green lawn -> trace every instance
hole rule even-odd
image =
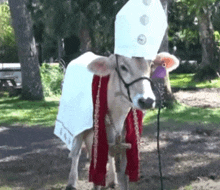
[[[18,97],[13,98],[9,98],[5,97],[0,99],[0,123],[4,124],[4,123],[12,125],[20,125],[33,126],[40,125],[46,127],[50,126],[54,126],[58,109],[59,101],[59,97],[46,98],[45,101],[27,101],[21,100],[20,101]]]
[[[178,87],[185,88],[189,87],[206,88],[220,88],[220,79],[215,79],[211,81],[201,82],[193,82],[192,79],[194,74],[180,74],[172,73],[170,74],[170,78],[171,86],[174,87]]]
[[[179,123],[189,122],[190,123],[197,123],[210,124],[212,123],[219,124],[220,118],[220,108],[212,109],[208,108],[204,108],[192,107],[185,105],[181,104],[177,104],[174,108],[175,109],[162,109],[160,117],[161,118],[160,120],[165,122],[170,120],[174,120]],[[158,110],[150,110],[152,111],[148,111],[144,119],[144,124],[146,125],[151,123],[155,123],[157,116]]]

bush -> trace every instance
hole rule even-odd
[[[179,66],[175,71],[174,69],[173,73],[196,73],[198,71],[198,67],[199,65],[195,62],[197,61],[181,61]]]
[[[12,27],[11,20],[10,9],[8,3],[3,3],[1,4],[0,5],[0,62],[18,62],[17,46],[16,45],[14,31]]]
[[[219,78],[219,75],[215,68],[214,68],[210,65],[206,65],[202,67],[201,67],[193,77],[193,80],[197,82],[202,82],[208,80],[211,82],[211,80],[218,78]]]
[[[47,97],[59,95],[61,94],[61,86],[64,76],[64,74],[62,70],[59,66],[51,66],[50,64],[44,63],[43,63],[40,69],[42,83],[44,92],[44,96]]]

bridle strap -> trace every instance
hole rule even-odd
[[[115,69],[120,79],[124,85],[127,91],[128,97],[130,102],[132,103],[132,101],[130,95],[130,91],[129,87],[135,83],[141,80],[148,80],[151,84],[153,87],[154,85],[151,79],[147,77],[141,77],[137,79],[136,79],[133,81],[129,83],[126,83],[121,74],[119,70],[118,56],[120,56],[116,54],[116,67]]]

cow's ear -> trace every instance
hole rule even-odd
[[[105,76],[110,74],[112,70],[111,64],[110,63],[109,58],[105,57],[101,57],[99,58],[98,58],[91,62],[87,67],[89,70],[90,71],[96,75],[100,75]]]
[[[153,59],[154,65],[158,66],[162,66],[167,68],[165,69],[169,72],[171,72],[171,71],[176,69],[179,65],[179,61],[175,56],[165,52],[161,52],[163,53],[158,54],[154,60]]]

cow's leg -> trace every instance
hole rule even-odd
[[[106,179],[108,187],[112,188],[116,188],[115,187],[117,183],[117,180],[115,168],[115,164],[114,157],[113,157],[109,155],[108,159],[109,163],[107,177],[107,181]]]
[[[81,151],[81,148],[83,140],[83,136],[84,134],[82,133],[78,135],[75,138],[73,143],[74,145],[69,155],[72,159],[72,163],[70,172],[69,177],[68,184],[66,188],[66,190],[72,190],[76,189],[76,185],[78,178],[78,164]]]
[[[89,153],[90,160],[91,162],[92,149],[93,141],[93,137],[94,135],[93,130],[89,130],[85,132],[84,137],[84,141],[87,149]],[[95,186],[94,184],[94,190],[101,190],[101,186]]]
[[[127,151],[123,151],[121,155],[120,168],[120,170],[117,174],[118,183],[120,188],[120,190],[129,190],[128,176],[125,173],[127,163],[126,152]]]
[[[93,138],[94,134],[93,129],[88,129],[90,130],[86,130],[84,133],[84,134],[83,138],[86,146],[86,148],[89,154],[89,158],[91,159],[92,149],[93,142]]]

